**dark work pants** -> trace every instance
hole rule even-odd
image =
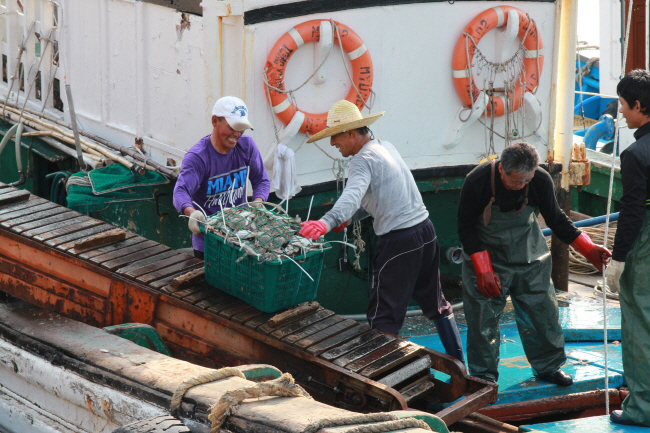
[[[403,324],[410,299],[414,298],[427,318],[434,320],[450,315],[453,311],[451,306],[443,296],[440,285],[439,266],[440,253],[434,226],[428,218],[424,221],[410,228],[390,232],[379,237],[377,246],[378,250],[373,260],[374,264],[371,296],[367,314],[368,321],[371,328],[395,334],[399,332]]]

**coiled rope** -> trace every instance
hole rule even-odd
[[[222,424],[225,420],[239,405],[242,401],[252,398],[258,398],[267,396],[288,397],[299,397],[312,398],[303,388],[295,383],[293,377],[288,373],[284,373],[280,378],[270,381],[257,383],[253,386],[226,392],[215,405],[211,406],[208,418],[212,423],[210,433],[218,433]]]

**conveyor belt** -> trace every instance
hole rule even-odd
[[[319,400],[360,411],[390,410],[415,406],[424,410],[431,401],[452,402],[464,395],[465,399],[438,413],[448,424],[495,400],[496,389],[485,382],[466,376],[462,365],[452,358],[410,342],[375,331],[317,305],[309,305],[282,315],[265,313],[209,285],[201,278],[193,278],[186,284],[176,284],[184,277],[203,268],[203,261],[129,232],[122,234],[122,240],[102,242],[102,236],[115,235],[115,227],[4,184],[0,184],[0,289],[14,296],[96,326],[105,326],[131,321],[151,324],[159,331],[176,355],[200,364],[217,366],[253,362],[268,363],[289,372]],[[430,369],[451,375],[450,383],[436,379]]]

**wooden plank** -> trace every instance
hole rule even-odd
[[[35,196],[31,196],[29,200],[25,201],[2,206],[0,206],[0,216],[4,215],[4,214],[21,210],[28,209],[35,206],[45,203],[51,203],[46,200]]]
[[[230,319],[235,315],[243,311],[244,311],[248,310],[251,306],[243,301],[240,301],[239,305],[234,305],[219,312],[219,315],[225,318]]]
[[[126,233],[124,230],[117,228],[113,228],[110,231],[97,235],[89,237],[79,241],[74,245],[74,250],[79,251],[88,250],[122,241],[126,238]]]
[[[171,283],[174,278],[179,276],[189,271],[203,266],[203,260],[200,260],[200,264],[194,266],[183,270],[156,281],[151,282],[147,285],[153,289],[159,289]]]
[[[103,247],[101,247],[87,251],[85,251],[78,255],[79,258],[86,260],[108,252],[112,252],[138,243],[146,241],[146,239],[138,236],[131,232],[127,232],[126,236],[124,241],[118,242],[114,244]]]
[[[426,355],[416,360],[378,380],[378,382],[389,387],[393,387],[411,378],[424,372],[427,372],[427,378],[428,376],[428,371],[432,364],[430,356]]]
[[[108,261],[116,259],[159,245],[158,243],[138,236],[136,241],[130,242],[130,245],[122,246],[115,248],[110,248],[110,251],[90,257],[89,256],[90,261],[97,264],[101,264]]]
[[[294,346],[304,349],[333,336],[334,336],[344,331],[357,326],[358,324],[355,320],[349,319],[345,319],[327,328],[306,337],[295,342]]]
[[[16,220],[3,221],[0,225],[10,228],[17,233],[21,233],[25,231],[38,229],[37,228],[62,222],[68,221],[73,218],[82,216],[76,212],[72,211],[65,208],[59,207],[45,212],[43,217],[25,221],[18,224]]]
[[[196,292],[188,295],[181,298],[183,301],[193,305],[197,303],[214,295],[216,289],[212,287],[204,288],[200,288],[200,286],[194,286],[201,289]]]
[[[266,314],[254,307],[247,304],[249,308],[240,312],[240,313],[234,315],[231,319],[234,322],[240,324],[244,324],[248,321],[256,317]]]
[[[274,338],[281,339],[291,334],[294,334],[307,327],[311,326],[315,323],[332,316],[335,314],[333,311],[321,308],[320,309],[307,316],[301,318],[278,328],[271,328],[268,323],[259,328],[259,332],[270,333]]]
[[[242,301],[232,296],[228,298],[223,300],[222,300],[217,303],[213,302],[208,306],[204,309],[218,315],[221,311],[236,305],[240,305]]]
[[[388,342],[385,335],[373,330],[362,334],[347,342],[325,352],[320,355],[320,357],[326,360],[332,360],[350,352],[370,342],[383,336],[382,341]]]
[[[285,325],[291,321],[295,320],[302,317],[313,313],[320,308],[320,304],[317,302],[310,302],[306,304],[301,305],[279,314],[270,320],[268,322],[268,327],[274,328]]]
[[[69,219],[23,232],[23,236],[31,237],[35,240],[42,242],[61,236],[88,228],[102,223],[101,221],[95,220],[85,216],[81,216],[81,217]]]
[[[114,227],[108,224],[104,224],[100,222],[100,224],[95,226],[78,232],[70,233],[70,234],[46,241],[45,244],[51,246],[55,246],[59,250],[64,251],[74,247],[79,240],[102,233],[111,231]]]
[[[135,280],[145,284],[155,281],[171,275],[176,275],[195,269],[199,266],[203,266],[203,260],[187,256],[189,259],[179,262],[153,272],[142,275]]]
[[[100,265],[104,268],[112,271],[120,268],[128,264],[154,256],[169,250],[170,248],[154,242],[154,246],[136,251],[130,254],[123,255],[114,259],[102,262]]]
[[[258,315],[245,322],[244,325],[245,326],[250,329],[255,329],[267,322],[270,319],[276,315],[275,313],[265,313],[261,315]]]
[[[378,338],[373,339],[365,344],[346,353],[333,361],[337,365],[343,367],[377,350],[386,345],[395,341],[394,337],[384,334],[380,334]]]
[[[375,377],[394,367],[396,363],[406,361],[415,357],[418,355],[420,347],[409,342],[408,345],[399,349],[360,371],[360,374],[366,377],[371,378]]]
[[[161,257],[156,262],[150,262],[138,268],[128,271],[128,276],[134,278],[170,267],[178,263],[192,259],[196,261],[192,256],[172,250],[167,252],[172,254]]]
[[[232,296],[220,290],[206,284],[200,284],[191,288],[185,289],[176,293],[184,293],[178,297],[183,297],[187,296],[187,290],[193,290],[197,287],[201,290],[209,288],[213,288],[213,293],[211,297],[208,298],[197,303],[196,306],[199,306],[201,308],[206,309],[214,305],[234,299]],[[194,291],[191,293],[195,293]]]
[[[351,371],[357,372],[365,368],[371,364],[384,358],[390,354],[408,346],[408,342],[401,340],[395,340],[357,359],[356,360],[345,365],[345,368]]]
[[[204,268],[200,268],[193,271],[187,273],[175,278],[170,285],[176,289],[180,289],[191,285],[200,283],[204,281],[205,272]]]
[[[3,225],[9,227],[15,225],[14,222],[19,223],[24,222],[23,218],[28,218],[28,220],[37,219],[32,217],[33,214],[39,213],[44,210],[60,207],[54,203],[45,201],[34,205],[35,200],[29,200],[31,201],[19,203],[22,205],[30,204],[32,205],[27,207],[23,206],[20,209],[0,214],[0,222],[11,221],[11,224]],[[67,210],[63,207],[63,211]]]
[[[136,262],[133,262],[115,271],[118,274],[124,275],[128,278],[133,279],[139,275],[138,271],[145,268],[149,265],[170,257],[178,256],[178,252],[170,249],[170,250],[164,252],[146,259],[140,260]]]
[[[14,203],[19,202],[23,202],[28,200],[30,196],[30,192],[25,190],[15,190],[17,191],[12,191],[5,194],[0,194],[0,206]]]
[[[281,340],[285,342],[291,344],[295,343],[295,342],[332,326],[346,319],[341,316],[335,315],[322,321],[316,323],[302,330],[288,336]]]
[[[356,338],[365,333],[374,334],[373,332],[369,332],[369,328],[358,324],[357,325],[347,330],[326,339],[308,348],[307,352],[315,356],[321,355],[320,354]]]

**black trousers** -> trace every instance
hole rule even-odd
[[[409,228],[390,232],[379,237],[377,246],[378,250],[373,260],[374,265],[371,297],[367,312],[367,318],[371,328],[397,335],[403,324],[409,302],[413,298],[418,303],[426,317],[433,320],[450,315],[454,310],[441,292],[439,268],[440,253],[434,226],[428,218],[421,223]]]

